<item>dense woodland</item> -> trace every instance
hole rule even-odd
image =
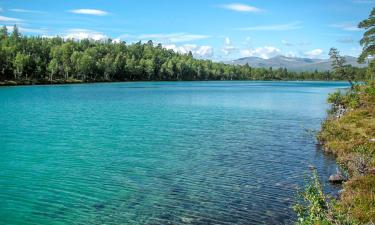
[[[231,65],[204,60],[194,59],[191,53],[187,54],[181,54],[163,48],[161,44],[155,45],[150,41],[146,43],[139,42],[129,45],[125,42],[115,43],[110,39],[105,41],[81,40],[66,40],[60,37],[51,38],[33,37],[21,35],[16,25],[10,34],[4,25],[0,30],[0,84],[17,84],[87,82],[116,81],[147,81],[206,80],[340,80],[345,79],[341,74],[333,72],[291,72],[284,68],[273,69],[269,68],[252,68],[248,65],[240,66]],[[366,73],[365,69],[351,68],[352,75],[358,80],[363,80]]]

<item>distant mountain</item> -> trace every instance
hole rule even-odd
[[[257,57],[247,57],[227,62],[225,63],[229,64],[240,65],[245,65],[247,62],[251,67],[258,68],[263,68],[261,67],[268,68],[270,67],[275,68],[286,68],[291,71],[324,71],[331,70],[331,63],[329,59],[312,59],[308,58],[288,57],[280,55],[269,59],[265,59]],[[363,67],[368,66],[365,64],[357,64],[357,58],[350,56],[345,56],[347,63],[355,67]]]

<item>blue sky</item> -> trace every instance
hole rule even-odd
[[[236,1],[218,0],[124,0],[64,0],[59,1],[47,0],[1,0],[0,5],[0,24],[8,26],[17,24],[23,34],[44,36],[48,37],[57,35],[67,38],[83,39],[88,37],[96,40],[110,38],[116,41],[121,40],[131,43],[139,40],[146,41],[151,39],[156,43],[162,43],[165,47],[184,53],[191,50],[196,57],[212,59],[218,61],[235,59],[241,57],[253,56],[268,58],[278,55],[315,58],[326,58],[330,47],[336,47],[345,55],[358,56],[361,50],[358,42],[364,32],[356,28],[357,23],[367,17],[375,4],[375,0],[241,0]]]

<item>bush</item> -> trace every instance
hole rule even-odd
[[[342,214],[335,210],[336,202],[333,198],[326,196],[323,192],[322,186],[320,182],[316,171],[314,171],[309,181],[302,192],[298,192],[298,203],[292,207],[297,214],[297,221],[294,223],[297,225],[325,225],[338,224],[347,225],[356,224],[352,221],[348,220],[348,218]]]

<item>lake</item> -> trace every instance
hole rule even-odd
[[[0,224],[280,224],[291,223],[295,216],[291,207],[295,199],[297,186],[303,185],[310,172],[308,165],[314,165],[322,178],[327,192],[334,192],[336,187],[329,186],[326,182],[328,176],[336,171],[337,165],[332,157],[321,152],[313,135],[305,130],[318,130],[328,108],[326,102],[327,94],[337,89],[349,87],[346,83],[338,82],[145,82],[42,86],[0,87]]]

